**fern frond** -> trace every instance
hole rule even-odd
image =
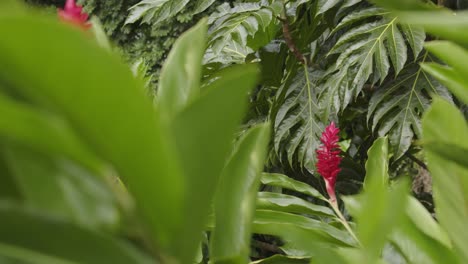
[[[284,94],[284,99],[277,102],[280,106],[274,118],[274,148],[280,159],[283,160],[282,154],[287,153],[287,159],[290,165],[293,166],[293,160],[298,160],[300,164],[311,172],[315,169],[315,151],[320,144],[320,137],[324,127],[319,118],[319,111],[316,96],[317,89],[316,84],[322,73],[318,71],[309,71],[304,67],[305,71],[300,71],[291,82],[284,82],[277,93]]]
[[[130,8],[130,13],[125,22],[125,24],[129,24],[134,23],[141,20],[141,23],[153,24],[157,24],[162,22],[169,18],[173,17],[179,13],[191,0],[143,0]]]
[[[407,45],[405,39],[406,35],[415,58],[421,51],[425,36],[424,32],[420,29],[407,26],[400,26],[397,22],[397,18],[388,16],[387,12],[379,8],[371,7],[351,14],[343,18],[332,33],[336,33],[348,27],[347,32],[340,36],[327,56],[336,56],[336,62],[328,68],[326,76],[324,77],[323,92],[320,96],[321,106],[325,109],[324,118],[333,112],[337,113],[345,109],[348,104],[357,97],[366,83],[382,83],[388,75],[391,67],[396,76],[402,70],[408,58]]]
[[[280,14],[282,7],[276,0],[273,4],[251,3],[243,3],[237,4],[232,8],[226,3],[219,6],[217,12],[211,15],[208,22],[211,26],[209,40],[209,45],[213,50],[215,54],[219,54],[224,48],[234,42],[238,43],[240,46],[259,47],[267,44],[273,38],[275,33],[279,28],[279,23],[275,17]],[[255,43],[254,38],[261,43]]]
[[[380,136],[389,134],[390,142],[394,149],[395,160],[400,158],[409,148],[414,137],[421,137],[421,116],[430,105],[431,100],[431,96],[435,94],[443,97],[450,101],[452,100],[451,96],[447,89],[440,84],[433,78],[422,70],[418,63],[410,63],[401,72],[399,76],[378,89],[371,97],[367,119],[372,122],[372,130],[377,131]],[[432,58],[426,52],[418,62],[427,62],[432,61]]]

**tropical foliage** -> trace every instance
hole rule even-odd
[[[58,11],[38,12],[14,0],[0,2],[0,55],[0,262],[7,263],[391,263],[468,263],[468,232],[463,228],[468,219],[468,142],[468,123],[463,111],[468,103],[466,13],[457,13],[429,1],[407,0],[384,1],[334,0],[249,1],[121,0],[115,10],[89,0],[83,9],[71,0]],[[117,39],[137,35],[146,41],[154,37],[150,32],[176,21],[201,17],[204,13],[210,16],[184,24],[174,32],[195,25],[176,39],[159,71],[147,62],[166,57],[140,51],[126,64],[119,55],[136,51]],[[415,169],[431,174],[434,204],[413,197],[409,181],[419,176]],[[97,15],[123,9],[126,16],[100,23],[96,18],[87,19],[86,10]],[[170,36],[166,49],[176,37]],[[146,77],[155,73],[153,83]]]

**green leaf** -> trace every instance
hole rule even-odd
[[[367,119],[372,121],[372,130],[377,131],[379,136],[389,135],[390,144],[393,146],[394,158],[398,159],[408,150],[414,137],[421,138],[422,134],[421,123],[421,116],[430,105],[432,95],[439,95],[451,101],[451,95],[445,88],[424,71],[415,63],[411,63],[406,66],[397,78],[388,82],[377,90],[371,97]],[[423,62],[432,61],[432,57],[425,53],[421,60]]]
[[[368,159],[365,164],[366,170],[366,175],[364,181],[364,187],[377,185],[386,186],[388,185],[389,177],[388,172],[389,162],[389,158],[388,141],[387,137],[386,137],[376,139],[368,152]]]
[[[259,234],[265,234],[278,236],[288,243],[294,243],[296,250],[300,250],[307,251],[311,253],[315,250],[313,245],[318,244],[350,246],[356,245],[354,241],[347,232],[336,228],[329,224],[321,221],[294,214],[268,210],[256,210],[256,212],[253,227],[253,232]]]
[[[201,65],[205,47],[207,29],[206,20],[202,21],[178,38],[167,58],[161,71],[158,92],[156,100],[161,114],[165,116],[167,120],[171,120],[172,118],[192,101],[200,95]]]
[[[357,234],[359,239],[362,244],[365,256],[366,263],[375,263],[379,257],[381,252],[388,240],[388,238],[392,232],[405,218],[404,210],[390,210],[390,208],[401,208],[406,206],[408,198],[407,192],[408,188],[408,183],[404,181],[397,183],[391,191],[379,181],[370,181],[364,193],[360,194],[357,198],[353,197],[347,197],[343,199],[348,209],[355,218],[357,225]],[[378,232],[378,236],[374,235]]]
[[[154,240],[163,248],[178,227],[182,217],[182,202],[184,184],[171,143],[168,131],[163,130],[150,100],[145,96],[142,84],[133,77],[127,65],[123,64],[116,56],[100,48],[83,33],[65,24],[59,24],[55,19],[45,18],[31,14],[23,17],[0,17],[0,35],[9,37],[0,39],[0,82],[7,84],[8,88],[43,109],[59,115],[73,128],[87,146],[100,157],[113,165],[134,197]],[[47,65],[47,76],[37,69],[43,68]],[[34,43],[35,49],[30,49],[30,43]]]
[[[130,245],[124,242],[99,232],[89,230],[79,226],[65,222],[62,220],[32,211],[13,206],[12,204],[0,203],[0,255],[9,257],[22,262],[19,263],[58,264],[86,263],[91,264],[114,263],[118,264],[139,263],[155,263],[151,259],[138,251]]]
[[[407,217],[395,230],[391,235],[391,240],[405,256],[410,263],[458,263],[457,258],[451,250],[452,246],[447,234],[419,202],[418,200],[410,196],[405,210]]]
[[[215,227],[211,236],[211,241],[210,260],[214,263],[247,263],[250,251],[251,229],[251,225],[254,217],[256,196],[260,185],[260,176],[263,169],[265,159],[269,140],[269,124],[263,124],[250,129],[240,140],[236,149],[223,171],[217,190],[215,198]]]
[[[437,206],[436,213],[441,226],[446,230],[453,243],[455,250],[464,262],[468,262],[468,252],[465,247],[468,243],[468,231],[464,227],[468,219],[468,169],[453,162],[448,161],[442,156],[428,149],[426,151],[428,161],[429,169],[433,178],[434,199]],[[466,120],[462,114],[456,107],[445,101],[436,97],[431,108],[426,114],[423,120],[424,135],[423,140],[427,142],[434,142],[458,145],[460,148],[468,148],[468,142],[465,140],[468,133],[468,128]]]
[[[210,208],[210,203],[215,192],[219,177],[227,159],[236,129],[237,129],[246,110],[247,102],[247,94],[256,83],[257,69],[255,65],[241,65],[225,69],[217,79],[205,88],[201,96],[190,104],[173,120],[172,129],[177,145],[177,149],[183,169],[188,188],[185,198],[185,206],[183,210],[184,222],[177,232],[173,234],[172,254],[180,256],[182,264],[192,261],[197,246]]]
[[[279,211],[290,213],[296,213],[300,214],[322,216],[335,217],[334,212],[330,208],[323,206],[313,204],[295,196],[277,193],[265,192],[259,192],[258,197],[257,204],[257,208],[260,209]]]
[[[312,197],[318,198],[324,201],[328,201],[321,193],[311,186],[307,184],[300,181],[295,180],[285,175],[274,173],[263,173],[261,180],[262,184],[279,187],[287,189],[308,195]]]
[[[129,24],[134,23],[139,20],[143,21],[140,23],[144,23],[156,25],[179,13],[189,2],[189,0],[143,0],[136,4],[129,9],[130,13],[125,22],[125,24]]]
[[[63,217],[71,222],[90,228],[100,228],[115,229],[119,223],[120,217],[115,198],[105,184],[99,181],[94,175],[90,175],[87,171],[67,161],[54,161],[49,158],[34,153],[27,149],[11,148],[5,148],[4,154],[8,166],[24,199],[24,202],[28,205],[48,213]]]

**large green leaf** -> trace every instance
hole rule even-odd
[[[211,241],[210,260],[214,263],[247,263],[250,250],[251,230],[251,226],[255,210],[256,198],[260,183],[260,178],[266,156],[268,141],[269,143],[269,124],[263,124],[250,129],[243,137],[223,171],[219,184],[215,198],[215,227],[211,236]]]
[[[26,204],[39,210],[62,217],[72,222],[91,228],[101,228],[114,229],[119,222],[120,218],[115,198],[105,184],[82,168],[79,167],[68,161],[55,161],[45,156],[30,151],[30,149],[10,148],[5,148],[4,153],[8,167],[14,177],[16,183]]]
[[[387,138],[378,138],[369,150],[366,165],[365,191],[358,196],[353,202],[352,198],[345,199],[352,215],[355,217],[357,225],[357,235],[363,247],[366,258],[366,263],[374,263],[379,259],[380,254],[388,240],[388,237],[405,217],[405,210],[392,210],[389,208],[405,208],[407,203],[408,197],[406,193],[408,187],[406,181],[398,182],[390,191],[387,186],[388,176],[388,143]],[[358,207],[351,205],[359,202]]]
[[[393,146],[394,158],[398,159],[408,150],[414,137],[421,138],[422,134],[421,123],[421,119],[422,115],[430,105],[432,95],[437,95],[442,96],[448,100],[451,100],[451,96],[447,89],[422,70],[417,63],[411,63],[404,68],[398,77],[388,82],[377,90],[372,96],[369,105],[368,120],[372,120],[372,129],[377,131],[380,136],[389,135],[390,144]],[[425,53],[419,62],[428,62],[433,60],[431,56]]]
[[[142,23],[153,24],[157,24],[162,22],[174,16],[180,12],[189,2],[189,0],[143,0],[130,8],[130,13],[125,22],[125,24],[129,24],[137,22],[138,20],[142,20],[141,24]]]
[[[154,260],[152,260],[135,249],[131,245],[102,233],[89,230],[63,221],[45,214],[23,209],[10,204],[0,203],[0,256],[5,256],[17,260],[21,263],[54,264],[91,264],[114,263],[118,264],[139,263],[154,263]]]
[[[200,91],[201,69],[201,65],[205,47],[207,26],[205,20],[203,20],[194,27],[184,34],[176,41],[163,66],[160,77],[157,98],[156,98],[161,115],[167,116],[168,121],[188,104],[199,96]]]
[[[426,152],[428,161],[429,169],[433,178],[434,198],[436,205],[436,209],[437,217],[441,225],[447,232],[452,241],[456,252],[462,257],[463,263],[468,261],[468,231],[464,227],[468,219],[468,169],[454,162],[449,161],[437,153],[427,149]],[[427,142],[437,142],[457,145],[463,148],[468,148],[468,143],[465,138],[468,133],[468,128],[466,120],[462,114],[456,107],[441,99],[436,98],[432,106],[423,119],[423,130],[424,136],[423,140]]]
[[[397,226],[390,236],[391,241],[395,244],[405,257],[411,263],[459,263],[454,253],[451,249],[451,244],[446,234],[439,225],[419,202],[411,196],[405,210],[407,216],[404,221]]]
[[[196,248],[200,239],[219,177],[227,159],[236,130],[240,124],[242,118],[246,111],[248,91],[256,84],[257,70],[256,65],[243,65],[225,69],[217,79],[205,88],[201,96],[190,104],[173,120],[172,129],[176,139],[178,152],[187,184],[187,194],[185,198],[185,206],[183,210],[184,220],[178,231],[173,234],[172,254],[180,256],[182,264],[192,261]]]
[[[135,198],[140,211],[151,230],[151,234],[158,244],[164,247],[179,225],[182,215],[182,201],[184,184],[167,131],[163,130],[151,102],[144,94],[143,85],[134,78],[127,66],[114,55],[102,49],[84,34],[76,29],[59,23],[52,19],[29,14],[26,16],[0,17],[0,36],[10,36],[0,38],[0,81],[13,91],[47,111],[60,115],[76,132],[89,148],[105,161],[109,161],[116,169]],[[39,70],[47,67],[47,75]],[[34,43],[35,49],[30,49],[30,43]]]

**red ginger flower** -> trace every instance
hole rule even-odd
[[[67,0],[64,9],[59,9],[58,12],[59,17],[61,20],[72,24],[78,26],[83,29],[88,29],[91,25],[91,24],[87,22],[88,18],[88,14],[82,11],[82,7],[77,5],[76,6],[75,0]]]
[[[327,126],[322,134],[321,139],[322,144],[316,152],[318,161],[316,166],[319,174],[324,178],[326,185],[327,192],[330,198],[330,202],[336,203],[335,186],[337,176],[340,171],[339,166],[342,158],[339,155],[341,151],[340,151],[338,143],[339,139],[338,134],[339,130],[333,122],[328,126]]]

